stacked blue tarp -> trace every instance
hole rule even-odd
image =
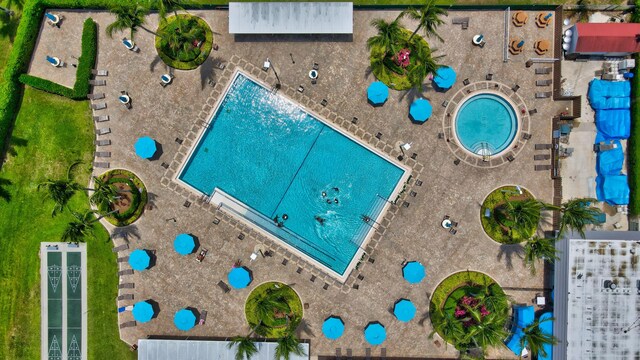
[[[630,111],[627,109],[614,109],[612,110],[596,110],[595,120],[597,129],[608,139],[627,139],[630,134]]]
[[[629,192],[630,192],[627,179],[627,175],[622,174],[618,175],[609,175],[605,176],[601,175],[596,177],[596,189],[597,199],[600,201],[604,201],[609,204],[614,206],[619,205],[628,205],[629,201]]]
[[[615,148],[606,151],[602,151],[597,154],[596,170],[599,175],[619,175],[623,169],[624,155],[621,144],[619,140],[614,140]]]
[[[602,109],[621,108],[619,107],[608,107],[608,102],[613,98],[630,98],[631,88],[629,81],[607,81],[598,79],[594,79],[589,83],[588,98],[594,110]]]
[[[512,335],[505,341],[505,345],[516,355],[519,356],[522,354],[523,348],[521,341],[524,334],[523,329],[532,324],[534,320],[534,306],[514,306],[513,310],[514,314],[514,322],[512,330]]]

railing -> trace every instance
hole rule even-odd
[[[376,220],[387,202],[387,200],[380,196],[378,196],[374,199],[372,207],[366,213],[361,215],[362,225],[358,229],[353,237],[350,241],[359,247],[361,247],[362,243],[366,237],[366,234],[372,229],[376,230],[379,225]]]
[[[496,153],[495,149],[488,143],[486,142],[476,142],[478,143],[474,143],[471,147],[472,152],[478,155],[485,156],[490,156]]]
[[[218,209],[221,209],[233,214],[247,221],[275,237],[285,242],[289,245],[306,254],[308,252],[297,244],[303,244],[331,260],[336,260],[335,258],[320,248],[309,242],[301,236],[287,228],[278,226],[274,221],[253,209],[217,188],[213,192],[209,201],[217,205]],[[315,260],[327,266],[331,266],[325,261],[314,257]]]
[[[504,27],[505,25],[504,33],[504,37],[503,58],[503,62],[508,62],[509,58],[509,50],[508,52],[509,44],[509,39],[510,15],[510,7],[505,8],[505,12]]]

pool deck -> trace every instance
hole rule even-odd
[[[417,97],[416,91],[391,91],[385,106],[375,108],[367,103],[366,88],[374,79],[368,68],[367,38],[375,33],[369,22],[375,18],[394,19],[398,11],[354,11],[354,38],[331,36],[260,36],[235,38],[227,33],[227,11],[193,10],[189,13],[203,17],[216,33],[214,40],[220,47],[203,66],[193,71],[172,71],[176,77],[167,88],[160,87],[160,75],[169,71],[156,54],[152,35],[140,29],[134,38],[141,51],[136,53],[126,50],[121,41],[123,34],[108,39],[103,30],[114,18],[106,12],[61,12],[67,19],[63,27],[76,24],[66,39],[45,30],[33,57],[48,51],[65,51],[69,43],[79,42],[82,21],[89,16],[99,23],[98,69],[107,69],[106,86],[95,87],[94,93],[106,93],[107,108],[95,114],[109,114],[110,121],[96,124],[98,128],[110,128],[110,133],[96,138],[111,140],[112,144],[96,150],[111,152],[111,158],[96,158],[110,163],[110,167],[132,169],[146,184],[150,197],[149,207],[134,226],[113,230],[115,246],[128,242],[130,249],[117,254],[124,258],[134,248],[156,250],[157,263],[150,270],[120,277],[122,283],[134,283],[136,288],[120,290],[120,294],[134,294],[134,300],[117,301],[118,307],[149,299],[159,302],[160,312],[151,322],[121,329],[121,338],[130,344],[149,335],[228,337],[251,332],[243,317],[244,302],[250,290],[223,292],[215,285],[226,277],[237,258],[253,271],[254,280],[250,288],[265,281],[276,280],[291,284],[308,306],[298,336],[311,341],[311,356],[334,355],[339,347],[344,355],[351,348],[354,356],[364,356],[367,348],[372,348],[372,356],[379,356],[384,348],[388,357],[419,356],[456,357],[454,346],[446,346],[438,336],[428,339],[431,327],[428,315],[429,296],[440,281],[455,271],[476,270],[490,274],[518,303],[531,303],[536,293],[542,293],[547,283],[541,270],[534,277],[522,266],[522,246],[496,244],[485,235],[480,224],[480,204],[490,191],[505,184],[520,184],[544,201],[552,201],[552,183],[549,171],[534,171],[534,143],[551,143],[551,118],[566,106],[548,99],[534,99],[534,93],[553,89],[536,87],[534,81],[553,77],[533,74],[536,66],[525,68],[525,62],[531,57],[540,57],[533,52],[533,42],[538,38],[552,40],[554,28],[538,29],[533,22],[536,12],[529,12],[529,23],[523,28],[510,27],[512,35],[525,37],[525,52],[503,63],[504,11],[451,12],[446,24],[438,30],[446,42],[431,41],[438,54],[447,54],[441,61],[457,70],[459,79],[451,90],[442,94],[425,85],[424,94],[433,104],[433,118],[419,126],[408,119],[409,104]],[[291,255],[287,265],[282,265],[285,254],[276,246],[274,256],[249,262],[249,255],[265,240],[252,230],[234,220],[194,203],[187,208],[183,205],[191,193],[166,182],[168,173],[176,170],[174,162],[182,153],[203,112],[215,90],[207,80],[225,83],[224,71],[214,70],[214,61],[229,62],[233,60],[258,70],[268,56],[286,88],[306,87],[302,98],[315,105],[327,99],[326,111],[346,119],[341,125],[349,131],[364,130],[368,134],[382,133],[380,141],[374,138],[367,141],[397,155],[400,144],[410,142],[417,157],[411,165],[422,185],[411,184],[415,195],[403,194],[408,207],[391,205],[391,220],[385,224],[386,230],[363,263],[342,285]],[[508,89],[519,83],[518,97],[538,113],[531,117],[531,140],[521,146],[515,160],[491,169],[454,162],[457,158],[439,133],[444,132],[445,108],[440,104],[452,98],[467,77],[472,84],[484,81],[487,72]],[[193,233],[210,252],[201,264],[193,256],[181,257],[173,250],[173,238],[181,232]],[[175,328],[172,321],[174,312],[186,306],[209,311],[207,323],[184,334]],[[160,142],[159,160],[149,161],[135,157],[133,145],[138,137],[148,135]],[[428,269],[424,282],[412,286],[402,279],[401,264],[405,259],[421,261]],[[407,324],[396,321],[390,309],[398,298],[410,298],[418,309],[417,318]],[[344,336],[334,342],[324,338],[321,331],[322,320],[331,315],[341,316],[347,325]],[[379,321],[387,327],[388,338],[381,346],[373,347],[364,342],[363,329],[369,321]],[[34,61],[30,73],[58,80],[47,63]],[[453,236],[440,226],[444,214],[459,222],[459,232]],[[314,61],[320,64],[318,85],[312,85],[307,75]],[[129,111],[116,100],[121,90],[128,91],[133,103]],[[467,31],[449,23],[452,17],[471,17]],[[488,44],[482,49],[471,44],[471,37],[483,32]],[[515,358],[505,347],[489,352],[492,357]],[[120,324],[133,320],[130,312],[119,314]],[[157,19],[153,15],[147,18],[147,27],[157,28]],[[359,119],[356,127],[349,124],[353,116]],[[223,220],[217,225],[212,222],[217,217]],[[123,261],[120,270],[130,267]]]

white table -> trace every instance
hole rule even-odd
[[[546,298],[543,296],[540,296],[536,297],[536,304],[539,306],[545,306],[546,304]]]
[[[316,70],[313,70],[309,71],[309,77],[312,79],[317,79],[318,77],[318,71]]]
[[[130,102],[130,97],[127,95],[120,95],[118,99],[122,104],[126,104]]]
[[[446,229],[450,228],[452,227],[452,223],[450,219],[444,219],[441,224],[442,227]]]
[[[479,45],[483,42],[484,38],[482,34],[478,34],[473,37],[473,42],[475,45]]]

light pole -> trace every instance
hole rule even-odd
[[[267,61],[270,63],[276,78],[277,82],[275,86],[276,89],[280,89],[281,87],[281,82],[272,61],[268,58],[267,57]]]

